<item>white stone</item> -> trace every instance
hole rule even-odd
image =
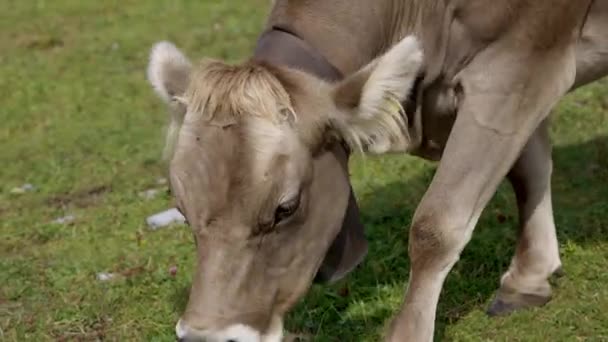
[[[184,216],[175,208],[172,208],[148,217],[146,221],[149,227],[153,230],[168,226],[175,223],[182,224],[186,221]]]

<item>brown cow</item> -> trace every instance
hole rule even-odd
[[[170,161],[171,184],[179,207],[192,226],[199,256],[187,308],[176,328],[178,338],[221,342],[278,341],[282,340],[282,318],[304,294],[314,279],[332,281],[342,277],[360,263],[367,249],[348,177],[346,162],[350,149],[374,153],[404,152],[440,161],[436,174],[413,217],[409,234],[410,278],[404,302],[388,331],[387,341],[432,341],[436,308],[444,280],[470,238],[481,212],[505,176],[511,181],[517,196],[521,224],[516,253],[489,312],[500,315],[523,307],[543,305],[550,299],[551,289],[547,279],[561,267],[551,203],[551,148],[547,132],[550,110],[569,91],[608,74],[608,0],[441,0],[317,0],[276,0],[253,57],[239,66],[208,60],[194,66],[170,43],[158,43],[152,51],[148,74],[155,91],[170,104],[172,116],[166,153]]]

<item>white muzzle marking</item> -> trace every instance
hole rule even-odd
[[[273,317],[268,334],[262,335],[257,331],[251,327],[243,324],[237,324],[231,325],[224,329],[218,331],[193,329],[189,327],[180,319],[176,325],[175,330],[176,334],[179,339],[201,339],[206,342],[227,342],[231,341],[238,342],[281,342],[283,338],[283,328],[282,319],[278,317]]]

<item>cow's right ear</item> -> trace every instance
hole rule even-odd
[[[191,63],[187,57],[173,44],[169,42],[163,41],[155,44],[151,51],[147,72],[148,80],[157,94],[168,103],[172,101],[174,97],[183,95],[188,85],[190,72],[192,67]]]

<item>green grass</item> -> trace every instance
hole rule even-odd
[[[170,39],[194,57],[211,56],[236,61],[249,55],[266,14],[269,1],[152,1],[0,0],[0,180],[0,340],[13,341],[80,340],[112,340],[173,341],[173,326],[186,301],[194,253],[190,232],[184,226],[156,231],[147,230],[143,218],[172,204],[167,194],[145,202],[137,194],[154,186],[165,171],[160,161],[165,110],[147,85],[144,72],[149,49],[156,40]],[[566,277],[558,281],[554,300],[546,307],[496,319],[487,318],[483,312],[496,289],[500,273],[506,269],[514,249],[516,214],[512,193],[504,184],[484,213],[473,238],[447,281],[438,311],[437,339],[460,341],[608,341],[608,177],[608,83],[606,79],[567,97],[556,111],[552,133],[555,142],[554,203]],[[434,165],[411,157],[385,157],[353,160],[353,182],[360,201],[371,244],[370,254],[363,266],[344,281],[334,286],[316,286],[288,319],[288,329],[312,333],[318,341],[377,341],[387,320],[399,305],[409,272],[404,243],[411,217],[434,172]],[[29,181],[38,191],[15,196],[9,190]],[[114,280],[100,283],[95,274],[105,271],[125,274]],[[77,218],[71,225],[51,224],[52,219],[71,213]],[[178,273],[174,278],[167,270],[177,264]]]

